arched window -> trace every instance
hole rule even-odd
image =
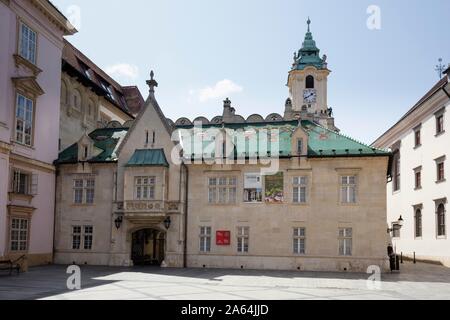
[[[78,110],[81,110],[81,93],[79,91],[75,89],[72,96],[73,98],[73,107]]]
[[[315,85],[314,81],[314,77],[310,75],[306,77],[306,89],[314,89]]]
[[[67,87],[64,81],[62,81],[61,84],[61,104],[66,105],[67,103]]]
[[[422,214],[421,209],[417,209],[415,215],[415,237],[418,238],[422,237]]]
[[[443,203],[442,203],[438,206],[437,211],[437,232],[438,236],[445,236],[446,234],[446,230],[445,211],[445,207]]]

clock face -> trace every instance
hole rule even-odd
[[[317,99],[317,91],[314,89],[307,89],[305,90],[303,95],[304,99],[304,103],[313,104],[311,103],[316,103]]]

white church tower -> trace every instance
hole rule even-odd
[[[317,47],[310,30],[311,20],[307,19],[308,29],[301,49],[296,53],[294,53],[294,62],[291,70],[289,73],[288,84],[290,97],[286,102],[285,119],[301,119],[314,121],[327,128],[337,131],[337,129],[334,125],[334,119],[332,116],[332,109],[328,106],[327,97],[327,82],[330,71],[327,66],[326,55],[320,57],[320,51]]]

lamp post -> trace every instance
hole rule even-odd
[[[117,229],[121,229],[120,228],[123,221],[123,218],[124,217],[120,216],[116,218],[114,222]]]
[[[164,221],[164,225],[167,230],[169,229],[171,224],[171,219],[169,215]]]
[[[394,224],[400,227],[398,228],[402,228],[404,223],[404,221],[401,215],[398,220],[398,221]],[[387,231],[387,233],[390,233],[394,231],[395,230],[397,229],[393,228],[388,228]]]

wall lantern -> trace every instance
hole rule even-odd
[[[116,218],[114,222],[117,229],[120,229],[121,225],[123,221],[123,217],[122,216],[118,216],[120,217]]]
[[[164,221],[164,225],[166,229],[169,229],[171,224],[171,219],[169,215]]]
[[[402,218],[402,214],[396,223],[393,224],[399,227],[399,228],[403,228],[402,227],[404,223],[404,219]],[[394,228],[388,228],[387,231],[389,233],[393,232],[394,230]]]

